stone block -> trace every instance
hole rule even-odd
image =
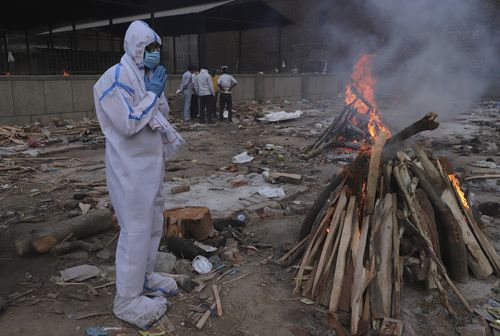
[[[53,80],[51,81],[44,81],[44,86],[46,113],[62,113],[73,112],[73,93],[71,87],[71,80]]]
[[[90,80],[70,80],[71,85],[73,100],[74,112],[85,112],[95,110],[93,92],[93,87],[96,81]]]
[[[46,112],[45,107],[44,81],[37,81],[32,80],[28,81],[12,81],[13,95],[13,103],[16,116],[26,116],[43,114]]]
[[[0,81],[0,117],[12,116],[15,114],[14,111],[13,97],[12,86],[12,82],[8,81]]]
[[[186,207],[184,208],[178,208],[168,209],[164,211],[164,238],[168,238],[175,236],[186,239],[191,238],[198,240],[202,240],[207,239],[210,233],[214,231],[214,229],[210,211],[207,207]]]

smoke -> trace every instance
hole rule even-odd
[[[430,111],[437,112],[442,120],[450,117],[457,113],[457,105],[461,110],[479,101],[491,82],[491,72],[498,64],[493,33],[495,8],[492,2],[485,0],[356,0],[353,9],[357,14],[354,18],[356,23],[334,22],[329,28],[330,36],[346,49],[343,66],[351,65],[363,53],[374,53],[374,72],[377,79],[376,93],[378,97],[389,97],[394,99],[388,109],[394,120],[405,124],[409,120],[400,116],[416,117]],[[360,30],[359,25],[365,28]]]

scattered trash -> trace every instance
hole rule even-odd
[[[254,160],[254,157],[248,155],[247,151],[245,151],[233,157],[232,160],[233,163],[238,164],[246,163],[250,162]]]
[[[86,265],[81,265],[73,267],[60,271],[61,276],[58,280],[62,282],[71,281],[69,280],[78,281],[83,281],[99,275],[102,273],[100,268],[92,265],[84,264]]]
[[[81,208],[82,214],[83,215],[87,214],[91,207],[91,205],[89,204],[81,203],[80,201],[79,206],[80,210]]]
[[[206,257],[198,255],[192,262],[192,266],[194,270],[200,274],[204,274],[209,273],[212,269],[212,265],[209,260]]]
[[[259,188],[257,192],[262,196],[269,198],[281,198],[285,197],[285,192],[283,188],[279,187],[264,186],[260,188]]]
[[[140,330],[138,331],[141,336],[160,336],[167,335],[166,331],[160,326],[155,326],[147,330]]]
[[[286,111],[272,112],[268,114],[267,113],[264,117],[258,118],[256,119],[263,122],[270,122],[268,123],[283,121],[296,119],[301,117],[303,112],[299,110],[295,112],[284,112]]]
[[[302,303],[307,305],[311,305],[315,304],[315,302],[307,298],[303,298],[299,301]]]
[[[212,252],[217,251],[217,248],[201,243],[197,241],[195,241],[194,244],[195,245],[199,247],[207,252]]]

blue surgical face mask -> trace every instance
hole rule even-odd
[[[145,51],[144,58],[144,65],[150,69],[155,69],[158,65],[160,61],[160,52],[158,51],[153,51],[151,52]]]

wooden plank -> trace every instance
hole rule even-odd
[[[217,286],[217,285],[214,284],[213,287],[214,296],[216,301],[217,313],[218,316],[221,317],[223,313],[222,306],[219,294],[219,290]]]
[[[291,256],[289,255],[291,255],[304,244],[306,243],[310,236],[310,234],[305,237],[279,259],[277,260],[281,263],[283,262]]]
[[[336,259],[340,242],[341,234],[343,227],[346,215],[346,210],[343,210],[341,216],[338,227],[335,234],[335,241],[329,257],[326,263],[326,265],[322,275],[320,279],[320,284],[318,292],[322,292],[325,288],[325,282],[329,280],[326,279],[330,279],[330,283],[326,285],[326,289],[327,293],[323,293],[322,297],[323,296],[327,302],[325,305],[328,306],[329,304],[329,299],[332,287],[331,281],[333,281],[333,274],[332,269],[334,266],[334,262]]]
[[[327,257],[331,251],[331,247],[332,241],[341,217],[342,211],[346,207],[347,199],[345,190],[344,188],[341,192],[340,196],[335,208],[335,211],[332,218],[328,233],[327,234],[320,257],[313,283],[313,293],[317,292],[316,291],[319,279],[323,271]]]
[[[470,268],[475,277],[479,279],[485,279],[493,273],[493,268],[486,256],[479,245],[467,223],[465,217],[462,213],[458,204],[458,202],[453,193],[450,189],[445,189],[440,198],[447,204],[460,227],[465,244],[467,248],[467,261]]]
[[[195,327],[199,330],[201,330],[210,316],[212,312],[215,308],[216,306],[216,302],[214,302],[214,304],[213,302],[208,310],[207,308],[207,310],[197,323]]]
[[[415,151],[416,154],[425,171],[428,175],[430,179],[435,185],[439,187],[443,185],[443,181],[439,172],[429,159],[425,152],[419,145],[415,145],[414,147]]]
[[[463,179],[466,181],[481,179],[500,179],[500,174],[483,174],[485,175],[481,175],[469,176]]]
[[[364,252],[366,248],[368,232],[371,219],[370,216],[364,216],[362,227],[360,233],[354,233],[360,236],[354,261],[354,281],[351,294],[351,334],[356,335],[358,331],[358,324],[363,311],[362,307],[363,305],[363,294],[365,291],[367,285],[371,278],[371,272],[363,267],[363,260]]]
[[[381,206],[382,210],[380,215],[381,221],[380,233],[374,238],[378,240],[377,249],[375,252],[377,263],[377,273],[370,285],[370,289],[371,307],[373,318],[380,319],[390,316],[392,289],[392,251],[393,243],[392,239],[393,229],[393,204],[393,194],[386,194]]]
[[[319,248],[319,241],[324,239],[324,236],[326,236],[326,226],[335,209],[332,205],[330,207],[312,237],[309,241],[308,246],[300,263],[299,269],[297,273],[297,278],[295,287],[293,293],[294,295],[297,294],[301,286],[302,279],[305,269],[305,267],[310,266],[310,262],[312,257],[315,253],[315,248]]]
[[[346,256],[347,252],[352,236],[352,225],[353,219],[354,209],[356,205],[356,195],[351,195],[349,201],[346,216],[343,227],[341,235],[340,244],[337,257],[334,276],[333,285],[330,297],[329,308],[329,312],[336,312],[338,308],[339,299],[344,277],[347,260]]]
[[[395,318],[400,318],[401,301],[400,296],[401,290],[402,272],[402,268],[399,251],[400,245],[399,222],[395,211],[392,212],[393,222],[393,233],[392,237],[393,241],[393,257],[392,255],[393,263],[393,280],[394,286],[392,294],[392,299],[391,316]],[[397,209],[397,195],[394,195],[392,200],[393,202],[393,209]]]
[[[381,157],[382,151],[387,139],[383,133],[380,133],[377,137],[374,145],[371,150],[371,154],[369,164],[366,193],[366,214],[370,215],[373,214],[375,204],[376,192],[380,171],[380,167]]]

